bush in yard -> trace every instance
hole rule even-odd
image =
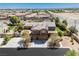
[[[70,50],[66,52],[65,55],[66,56],[77,56],[77,52],[74,50]]]
[[[21,35],[22,35],[23,38],[25,38],[24,41],[26,46],[24,47],[28,47],[29,44],[31,40],[31,38],[28,30],[23,30]]]
[[[63,39],[62,38],[63,34],[62,31],[59,31],[58,34],[60,36],[61,42]]]
[[[57,32],[60,37],[61,41],[62,41],[63,32],[58,28],[56,28],[56,30]]]
[[[8,44],[7,43],[12,37],[12,35],[5,34],[4,37],[4,44]]]
[[[50,39],[48,41],[48,47],[53,48],[57,48],[61,45],[59,45],[59,41],[60,41],[57,34],[53,34],[53,36],[51,33]]]
[[[61,26],[58,26],[60,30],[65,31],[66,29],[66,25],[62,23],[62,24],[59,25]]]

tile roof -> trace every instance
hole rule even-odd
[[[48,27],[55,27],[55,22],[25,22],[25,26],[32,26],[31,30],[39,30],[44,29],[48,30]]]

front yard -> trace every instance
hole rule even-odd
[[[71,37],[65,36],[61,37],[63,38],[63,41],[61,41],[62,45],[62,48],[69,48],[77,51],[78,53],[79,51],[79,45],[74,39],[73,43],[74,42],[73,46],[72,43],[69,41],[71,41]]]

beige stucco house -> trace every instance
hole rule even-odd
[[[31,30],[31,34],[30,34],[32,39],[48,39],[50,35],[56,33],[55,30],[55,26],[56,28],[55,23],[56,22],[30,22],[32,23],[26,22],[25,25],[26,28],[30,30]]]

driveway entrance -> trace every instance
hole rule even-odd
[[[31,47],[36,48],[43,48],[47,47],[47,43],[48,41],[44,39],[34,39],[33,41],[32,39],[31,46]]]

